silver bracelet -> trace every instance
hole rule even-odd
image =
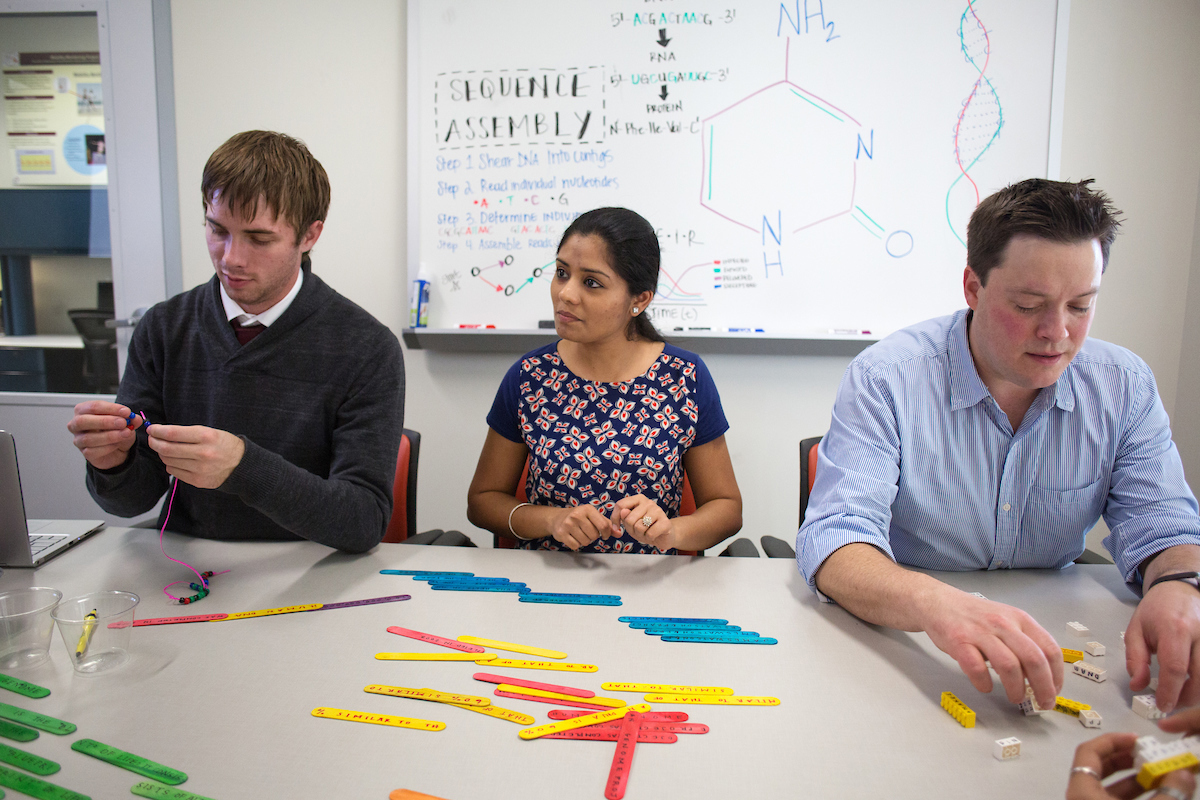
[[[531,540],[517,534],[512,525],[513,514],[521,507],[534,505],[532,503],[524,502],[513,507],[510,511],[508,519],[508,527],[512,535],[519,540],[523,541],[527,541]]]

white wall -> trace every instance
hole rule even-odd
[[[174,0],[172,4],[185,286],[207,281],[211,271],[203,245],[198,185],[206,156],[230,134],[253,127],[287,131],[305,140],[330,173],[334,203],[325,234],[313,255],[317,272],[398,332],[405,322],[405,8],[394,0],[361,0],[333,5],[322,0],[246,3],[229,0]],[[1199,118],[1200,6],[1189,0],[1131,4],[1114,0],[1075,0],[1071,14],[1062,177],[1095,177],[1127,213],[1128,223],[1115,248],[1094,333],[1137,350],[1154,369],[1182,440],[1200,443],[1200,418],[1194,401],[1176,402],[1176,387],[1187,387],[1190,399],[1200,385],[1200,372],[1186,355],[1200,341],[1200,282],[1189,293],[1188,276],[1200,270],[1193,262],[1200,166],[1195,134]],[[766,533],[790,539],[796,526],[798,439],[824,431],[846,358],[708,357],[732,426],[728,439],[746,504],[744,531],[755,538]],[[484,415],[511,356],[408,351],[407,426],[422,432],[419,526],[460,528],[482,543],[491,538],[466,523],[465,494],[485,432]]]

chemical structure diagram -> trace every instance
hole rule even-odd
[[[499,293],[506,297],[514,296],[527,286],[540,279],[549,280],[548,270],[555,265],[553,261],[530,270],[527,277],[515,284],[505,282],[506,274],[499,275],[491,273],[492,270],[502,270],[513,265],[515,259],[509,254],[503,258],[489,264],[470,268],[470,275],[492,288],[493,293]]]
[[[781,248],[785,233],[795,234],[849,214],[868,234],[883,242],[886,252],[894,258],[903,258],[913,251],[913,236],[905,230],[888,230],[855,203],[858,161],[873,159],[874,129],[867,131],[853,115],[789,80],[790,38],[785,40],[784,77],[702,120],[701,137],[701,205],[724,220],[762,235],[764,277],[770,278],[772,266],[783,274]],[[748,152],[772,159],[768,165],[748,169],[736,162]]]

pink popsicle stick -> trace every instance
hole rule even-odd
[[[595,697],[595,693],[589,690],[532,681],[494,674],[481,672],[473,674],[474,679],[484,682],[500,684],[501,683],[520,686],[528,688],[554,692],[584,698]]]
[[[396,626],[387,627],[388,632],[395,634],[468,653],[485,653],[485,648],[434,635]]]
[[[573,701],[529,695],[504,691],[497,689],[493,692],[494,696],[525,700],[555,705],[566,706],[603,711],[609,711],[614,710],[609,706],[605,706],[578,701]]]
[[[695,723],[673,723],[669,722],[651,723],[644,722],[640,730],[645,731],[678,734],[692,734],[696,735],[708,733],[710,729],[708,725]],[[613,722],[603,723],[587,727],[588,730],[615,732],[620,730],[622,722],[618,720]]]
[[[605,800],[620,800],[624,797],[636,746],[638,742],[642,721],[642,715],[635,711],[628,711],[623,718],[621,727],[618,733],[617,744],[606,785]]]
[[[647,712],[642,715],[645,722],[685,722],[689,719],[687,712]],[[571,719],[583,715],[588,712],[561,709],[548,711],[548,717],[553,720],[562,720]],[[620,723],[610,723],[616,725]]]
[[[137,620],[132,623],[132,627],[213,621],[226,618],[229,614],[223,613],[211,614],[171,617]],[[109,623],[108,628],[119,628],[130,627],[130,623],[123,621]]]
[[[599,726],[592,726],[582,729],[566,731],[546,735],[540,738],[553,739],[572,739],[602,741],[617,741],[620,734],[620,725],[610,729]],[[672,744],[678,742],[677,734],[647,730],[644,726],[638,733],[638,743],[655,743]]]

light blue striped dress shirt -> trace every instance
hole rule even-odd
[[[1111,532],[1104,541],[1126,581],[1137,588],[1139,564],[1147,557],[1177,544],[1200,544],[1200,521],[1150,368],[1130,350],[1089,338],[1056,383],[1040,391],[1016,432],[976,372],[967,341],[967,310],[897,332],[863,352],[851,363],[839,389],[828,434],[820,444],[817,477],[796,546],[798,566],[814,591],[817,568],[837,549],[852,542],[870,543],[899,563],[936,570],[1060,568],[1069,564],[1084,550],[1086,534],[1103,513]]]

